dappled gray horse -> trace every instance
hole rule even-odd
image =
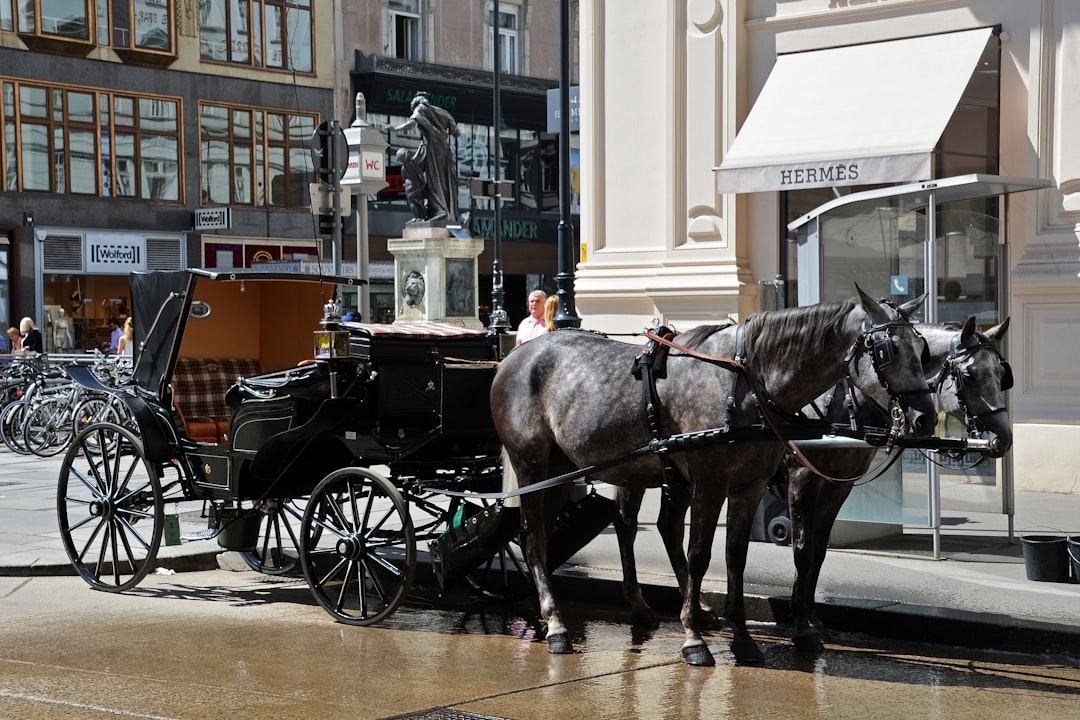
[[[834,521],[854,485],[846,479],[857,479],[869,472],[877,451],[872,448],[847,448],[843,449],[808,449],[804,452],[814,467],[830,477],[824,477],[790,458],[777,472],[787,472],[789,506],[792,525],[792,544],[797,575],[791,596],[791,611],[795,626],[794,642],[797,649],[812,652],[820,651],[827,634],[815,611],[814,597]],[[991,442],[990,457],[1001,457],[1012,445],[1011,421],[1005,405],[1004,392],[1012,386],[1012,371],[994,346],[1005,335],[1009,320],[982,333],[977,332],[975,318],[970,318],[962,329],[918,324],[917,329],[927,340],[929,357],[924,369],[945,411],[963,421],[971,437],[983,437]],[[855,420],[861,427],[882,423],[881,396],[871,391],[855,391]],[[846,424],[850,419],[836,388],[814,404],[829,421]]]
[[[728,501],[727,550],[728,590],[726,616],[734,631],[733,652],[739,661],[761,661],[763,656],[745,626],[743,576],[752,520],[766,482],[783,459],[784,447],[761,427],[780,423],[849,373],[849,365],[887,378],[890,394],[904,399],[911,425],[921,434],[933,432],[934,410],[920,363],[923,341],[902,315],[859,290],[859,299],[762,313],[737,326],[700,326],[678,336],[678,346],[668,354],[664,376],[656,379],[654,401],[659,425],[667,436],[727,428],[733,432],[667,455],[690,505],[690,527],[681,615],[685,636],[682,655],[691,665],[712,665],[715,661],[700,635],[700,590],[722,505]],[[625,457],[627,462],[590,473],[597,480],[636,490],[663,485],[666,465],[659,457],[634,454],[655,439],[642,400],[642,388],[631,372],[638,348],[586,332],[560,330],[521,345],[502,362],[492,385],[490,400],[494,424],[522,488],[562,474]],[[547,562],[547,543],[555,514],[565,502],[567,486],[521,495],[525,555],[534,579],[550,652],[572,652],[573,648],[551,588]],[[756,435],[739,433],[750,427],[762,430]]]

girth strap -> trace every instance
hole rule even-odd
[[[642,405],[649,429],[654,441],[661,442],[665,440],[660,422],[659,399],[655,382],[658,377],[662,378],[666,376],[666,360],[668,352],[668,345],[658,341],[655,337],[669,341],[677,334],[669,328],[662,326],[650,334],[648,340],[639,351],[631,373],[641,381],[642,391]],[[664,471],[663,491],[668,494],[674,486],[686,489],[687,483],[674,466],[667,452],[658,452],[657,456],[662,464]]]

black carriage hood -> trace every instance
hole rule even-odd
[[[196,276],[188,270],[131,273],[129,280],[131,289],[136,353],[133,380],[137,386],[163,398],[163,388],[170,380],[193,299]]]

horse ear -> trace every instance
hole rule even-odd
[[[923,303],[927,296],[927,292],[904,303],[898,307],[899,312],[907,319],[910,321],[914,314]]]
[[[984,334],[988,339],[995,342],[999,341],[1005,334],[1009,326],[1011,318],[1006,318],[1004,322],[987,330]]]
[[[971,316],[965,323],[961,332],[959,346],[964,347],[970,345],[974,339],[977,331],[977,325],[975,316]]]
[[[883,324],[888,322],[892,319],[887,308],[880,302],[865,293],[857,283],[855,285],[859,298],[859,303],[875,324]]]

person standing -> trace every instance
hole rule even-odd
[[[121,322],[116,318],[110,320],[110,324],[113,328],[110,335],[110,349],[113,354],[118,354],[119,350],[119,341],[123,334],[123,328]]]
[[[542,290],[537,289],[531,292],[528,297],[528,303],[529,315],[522,320],[518,327],[515,345],[520,345],[545,333],[547,328],[544,318],[544,311],[546,295]]]
[[[8,340],[10,347],[8,352],[13,353],[20,352],[22,348],[22,343],[18,328],[10,327],[7,331]]]
[[[20,331],[22,336],[21,343],[23,352],[29,352],[44,353],[43,339],[39,330],[36,325],[30,317],[24,317],[20,323]]]
[[[125,321],[123,328],[123,333],[118,342],[118,355],[122,357],[132,357],[134,348],[133,327],[132,318],[129,316]]]

